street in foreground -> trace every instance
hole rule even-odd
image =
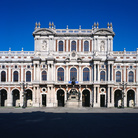
[[[105,108],[95,108],[97,109],[89,108],[53,108],[29,108],[23,109],[19,108],[13,109],[15,108],[0,108],[0,138],[10,138],[10,137],[14,138],[18,137],[19,138],[25,137],[26,138],[40,137],[41,138],[45,137],[52,138],[62,138],[93,137],[109,137],[111,138],[116,137],[120,138],[137,137],[138,135],[137,129],[138,127],[138,109],[128,109],[130,108],[123,109],[119,109],[113,108],[109,109]]]

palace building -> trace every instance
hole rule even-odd
[[[36,23],[34,33],[33,31],[34,43],[34,51],[11,51],[0,51],[0,106],[18,106],[22,107],[23,105],[37,107],[56,107],[60,106],[71,107],[120,107],[122,104],[125,107],[131,107],[138,106],[138,49],[134,51],[113,51],[113,39],[115,35],[113,30],[112,23],[108,23],[106,28],[99,28],[99,23],[94,23],[93,29],[81,29],[81,25],[78,29],[68,29],[68,25],[66,29],[56,29],[53,23],[49,23],[49,28],[41,28],[40,23]]]

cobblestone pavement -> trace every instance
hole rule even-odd
[[[138,108],[123,108],[125,109],[119,108],[95,108],[87,107],[75,108],[59,107],[38,107],[40,108],[36,107],[28,107],[24,109],[22,108],[6,107],[1,107],[0,109],[0,113],[17,113],[32,112],[40,111],[41,112],[46,112],[61,113],[68,113],[66,112],[71,113],[138,113]]]
[[[127,108],[123,109],[111,108],[68,108],[64,107],[52,108],[45,107],[47,108],[28,108],[24,109],[20,108],[2,108],[1,106],[0,111],[0,138],[93,138],[91,137],[98,138],[125,138],[134,137],[132,138],[138,137],[138,131],[137,133],[138,125],[138,109]]]

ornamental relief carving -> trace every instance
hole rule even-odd
[[[42,50],[46,51],[47,49],[47,41],[45,40],[43,40],[42,45]]]

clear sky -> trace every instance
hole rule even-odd
[[[0,51],[8,51],[10,47],[12,51],[20,51],[23,47],[25,51],[34,51],[34,40],[32,34],[34,30],[35,26],[35,22],[40,22],[42,28],[48,28],[49,21],[53,21],[57,29],[64,29],[68,25],[70,29],[78,29],[80,24],[83,29],[91,29],[94,22],[99,22],[99,28],[106,28],[108,22],[113,24],[113,29],[115,33],[114,42],[114,48],[113,46],[114,51],[123,51],[124,47],[128,51],[135,51],[138,47],[138,0],[1,0],[0,5]]]

